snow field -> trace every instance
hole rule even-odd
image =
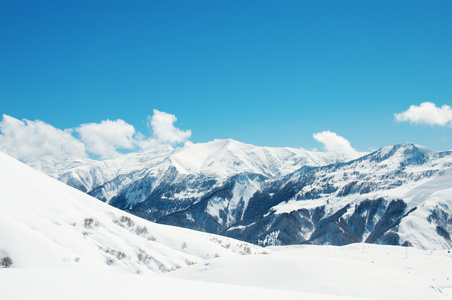
[[[164,276],[228,284],[305,292],[316,294],[349,297],[385,299],[448,299],[452,294],[452,255],[445,250],[428,251],[411,248],[365,244],[353,244],[340,247],[330,246],[302,246],[270,247],[271,253],[267,255],[256,255],[245,257],[233,257],[216,260],[165,274]]]

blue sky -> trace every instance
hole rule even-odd
[[[322,145],[313,138],[313,134],[329,130],[347,139],[356,150],[364,151],[402,142],[413,142],[438,150],[452,150],[452,119],[440,124],[433,121],[396,120],[393,114],[405,112],[412,106],[431,101],[438,108],[452,103],[452,1],[212,1],[7,1],[2,1],[0,12],[0,112],[18,119],[39,120],[61,129],[76,128],[82,124],[121,119],[145,135],[151,135],[147,121],[154,109],[177,116],[177,128],[191,131],[191,142],[205,142],[218,138],[230,138],[261,146],[284,146],[322,149]]]

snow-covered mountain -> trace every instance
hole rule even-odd
[[[230,140],[216,140],[205,144],[191,144],[179,149],[163,148],[151,152],[128,154],[111,160],[99,161],[77,162],[72,166],[67,163],[52,168],[47,172],[64,182],[116,207],[152,221],[224,235],[261,245],[281,245],[305,243],[340,245],[363,241],[383,244],[410,245],[422,248],[451,248],[452,220],[451,214],[452,201],[452,152],[436,152],[410,143],[386,147],[360,157],[352,157],[338,153],[313,152],[300,149],[259,147]]]
[[[452,219],[452,152],[435,152],[420,146],[408,143],[400,145],[386,147],[353,161],[320,167],[305,167],[283,178],[265,182],[249,201],[247,213],[241,222],[228,228],[223,234],[238,237],[246,236],[246,240],[263,245],[303,243],[342,245],[357,242],[413,246],[426,249],[442,248],[447,249],[451,247]]]
[[[277,298],[292,299],[448,299],[450,292],[449,274],[452,260],[447,250],[429,251],[387,246],[358,244],[341,247],[306,245],[300,246],[263,248],[226,237],[169,226],[152,223],[110,206],[20,163],[0,152],[0,276],[2,299],[150,299],[273,299]]]
[[[228,139],[226,140],[215,140],[209,143],[189,144],[181,148],[162,147],[141,152],[123,155],[118,158],[100,161],[86,159],[74,161],[60,160],[53,158],[45,157],[37,161],[30,163],[30,165],[83,191],[101,190],[102,195],[98,195],[103,201],[108,201],[130,183],[126,178],[134,181],[138,178],[149,177],[158,177],[163,172],[173,169],[179,174],[185,176],[191,175],[217,178],[221,180],[242,173],[251,173],[273,178],[291,173],[303,166],[320,166],[351,159],[353,155],[342,153],[334,153],[316,152],[293,148],[283,148],[259,147]],[[119,177],[124,182],[113,184],[109,183]]]

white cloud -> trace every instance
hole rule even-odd
[[[76,128],[76,132],[79,133],[81,139],[86,145],[88,152],[99,155],[103,158],[108,158],[113,157],[119,154],[116,150],[119,149],[134,149],[136,142],[134,138],[135,128],[131,125],[122,120],[119,119],[115,121],[105,120],[100,123],[93,123],[83,124]]]
[[[148,125],[152,130],[154,135],[158,141],[165,143],[173,144],[182,143],[188,140],[191,135],[191,130],[185,130],[185,131],[175,127],[174,124],[178,119],[173,115],[168,113],[158,111],[154,108],[152,117],[148,116]]]
[[[408,110],[401,113],[394,114],[396,120],[401,122],[404,121],[408,121],[414,124],[423,124],[445,126],[447,125],[452,126],[452,111],[451,107],[447,105],[443,105],[442,107],[437,107],[434,103],[428,102],[424,102],[418,106],[414,105],[411,105]]]
[[[3,119],[0,123],[0,150],[16,158],[26,162],[31,162],[44,156],[65,157],[73,157],[82,158],[86,157],[85,148],[84,144],[72,136],[72,130],[68,129],[63,131],[39,120],[32,121],[28,120],[19,120],[7,115],[3,115]]]
[[[313,135],[314,139],[323,144],[326,151],[331,152],[338,152],[347,154],[352,157],[358,157],[359,153],[351,146],[350,142],[343,137],[336,134],[336,133],[328,131],[324,131],[314,134]]]
[[[135,136],[135,143],[138,148],[144,150],[149,149],[153,149],[158,148],[162,146],[162,143],[157,140],[158,139],[153,138],[149,138],[139,132],[137,132]]]
[[[74,129],[61,130],[41,121],[19,120],[3,114],[3,119],[0,123],[0,150],[12,156],[25,162],[32,162],[46,156],[59,159],[63,158],[88,158],[88,153],[98,155],[103,159],[109,158],[119,155],[118,149],[134,151],[155,148],[186,142],[191,135],[191,130],[182,130],[173,126],[178,118],[171,114],[154,110],[153,116],[148,116],[148,125],[153,133],[153,137],[147,137],[136,131],[133,126],[120,119],[114,121],[106,120],[99,123],[90,123],[81,125],[74,130],[79,134],[73,135]]]

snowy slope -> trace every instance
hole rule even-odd
[[[145,300],[151,299],[166,300],[189,300],[210,299],[227,300],[231,299],[262,300],[282,299],[295,300],[303,299],[324,300],[336,300],[351,299],[338,296],[282,290],[277,290],[260,287],[241,286],[159,277],[161,276],[150,276],[94,271],[78,271],[63,269],[53,270],[10,269],[6,270],[0,270],[0,281],[2,285],[2,299],[15,300],[31,299],[40,300],[97,300],[101,299],[118,300],[124,299]]]
[[[15,267],[31,267],[35,268],[50,267],[93,268],[142,273],[165,272],[207,260],[216,256],[246,254],[263,251],[260,248],[234,240],[174,227],[159,225],[143,220],[105,204],[85,194],[22,164],[0,152],[0,257],[11,257]]]
[[[77,270],[64,268],[44,269],[14,268],[0,270],[0,285],[2,289],[2,299],[130,299],[297,299],[450,299],[452,288],[450,272],[452,265],[452,255],[444,251],[425,251],[409,248],[360,244],[341,247],[313,246],[273,248],[270,255],[235,256],[220,258],[161,275],[142,275],[104,271],[93,269]]]
[[[361,244],[356,244],[341,247],[329,246],[314,246],[310,245],[300,246],[271,247],[272,251],[271,255],[262,255],[243,257],[226,258],[165,274],[166,277],[230,284],[242,286],[266,287],[271,289],[288,290],[346,297],[367,297],[375,299],[445,299],[452,294],[452,277],[450,271],[452,264],[452,255],[445,250],[437,251],[426,251],[410,248]]]

